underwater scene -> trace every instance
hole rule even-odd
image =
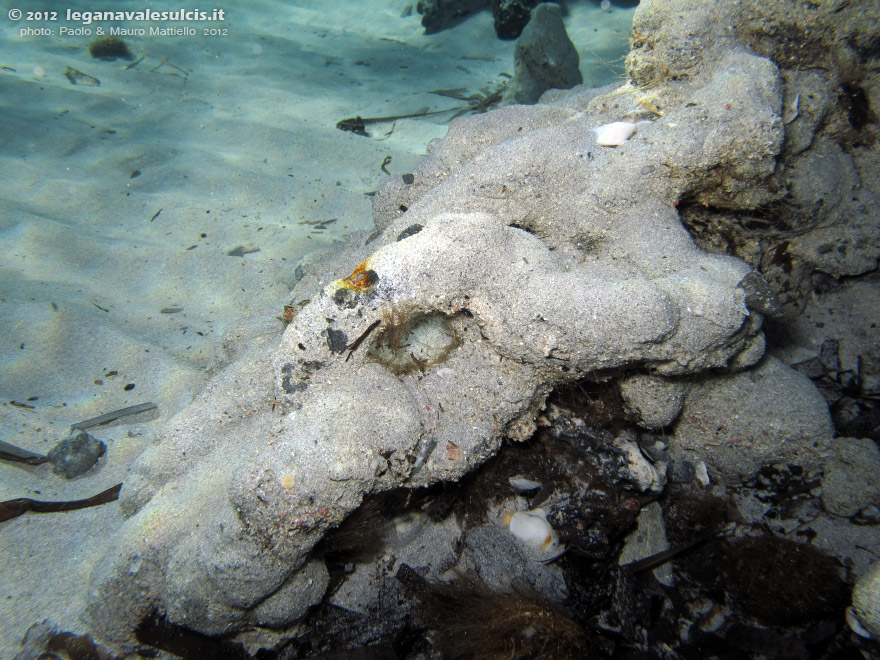
[[[231,659],[870,659],[880,657],[880,5],[874,0],[337,0],[269,0],[206,4],[165,0],[0,1],[0,660]]]

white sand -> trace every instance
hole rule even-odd
[[[335,129],[336,121],[353,116],[377,117],[452,107],[460,102],[428,92],[466,87],[469,94],[495,85],[513,70],[513,43],[497,41],[488,12],[469,19],[452,30],[425,37],[418,15],[400,16],[408,1],[340,2],[333,12],[325,0],[235,2],[227,7],[226,36],[204,37],[201,29],[219,24],[193,23],[195,37],[125,37],[141,63],[126,70],[127,61],[102,62],[87,52],[97,27],[164,27],[168,24],[94,24],[91,36],[57,36],[59,27],[76,27],[63,20],[48,24],[55,36],[19,36],[28,23],[7,20],[9,9],[132,10],[178,8],[175,2],[24,3],[4,0],[0,30],[0,88],[4,105],[0,147],[0,439],[44,454],[68,433],[69,424],[131,404],[154,400],[160,412],[92,432],[108,444],[108,455],[88,474],[71,482],[52,474],[49,466],[29,467],[0,462],[0,501],[20,497],[53,500],[85,498],[125,479],[126,467],[168,418],[185,406],[202,387],[224,329],[239,319],[277,316],[292,285],[297,258],[372,225],[369,195],[385,175],[379,168],[388,155],[392,175],[408,172],[419,162],[429,139],[445,135],[448,116],[395,122],[371,127],[372,140]],[[120,515],[114,505],[60,514],[29,514],[0,524],[0,658],[12,657],[27,627],[45,617],[83,633],[76,621],[87,594],[87,579]],[[573,1],[567,22],[587,84],[602,85],[622,76],[632,9],[601,12],[596,3]],[[101,80],[100,87],[73,85],[63,74],[67,66]],[[239,246],[256,251],[237,257],[226,253]],[[334,219],[322,232],[307,223]]]

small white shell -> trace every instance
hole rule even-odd
[[[517,476],[510,477],[508,481],[515,490],[519,492],[528,492],[539,488],[543,485],[541,483],[527,478],[521,475],[515,475]]]
[[[613,122],[591,129],[597,134],[596,143],[601,146],[609,146],[614,147],[622,145],[625,142],[636,132],[636,124],[629,122]]]
[[[798,117],[799,111],[800,94],[797,94],[795,98],[788,106],[784,108],[782,118],[785,125],[789,124],[795,120]]]
[[[556,533],[546,519],[546,513],[541,508],[530,511],[517,511],[510,517],[509,528],[512,534],[522,541],[526,546],[542,554],[552,546],[556,537]]]
[[[531,558],[537,561],[546,563],[555,559],[565,552],[566,547],[559,544],[558,535],[547,520],[546,513],[543,509],[538,508],[530,511],[517,511],[512,514],[507,522],[510,532],[522,542]]]
[[[695,474],[696,480],[702,485],[707,487],[710,483],[710,478],[708,472],[707,467],[704,461],[701,460],[696,463],[695,468]]]
[[[852,631],[863,638],[869,639],[873,638],[871,634],[860,622],[858,618],[855,614],[852,607],[848,607],[845,612],[846,621]]]

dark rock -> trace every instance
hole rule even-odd
[[[672,460],[669,465],[667,475],[668,480],[672,483],[686,484],[692,482],[696,475],[696,471],[694,465],[690,462],[686,460]]]
[[[638,443],[641,450],[648,459],[655,463],[661,461],[669,461],[669,456],[666,447],[666,443],[660,435],[649,433],[640,433]]]
[[[350,289],[346,288],[339,288],[334,294],[334,301],[336,305],[343,309],[353,309],[358,303],[358,297],[356,293]]]
[[[803,374],[812,379],[816,379],[821,377],[826,373],[819,357],[815,357],[790,365],[796,371]]]
[[[745,291],[746,295],[745,301],[748,308],[771,318],[780,318],[783,314],[783,308],[766,278],[757,271],[752,271],[741,280],[737,286]]]
[[[419,0],[416,6],[416,11],[422,15],[422,24],[425,28],[425,34],[433,34],[452,27],[472,14],[489,7],[489,0]]]
[[[343,331],[331,328],[328,328],[327,335],[328,346],[332,353],[340,353],[344,351],[348,345],[348,335]]]
[[[408,227],[402,231],[398,235],[396,240],[400,241],[416,234],[424,228],[421,224],[413,224]]]
[[[664,450],[654,445],[642,446],[641,451],[651,462],[655,463],[669,460],[668,453]]]
[[[106,446],[104,442],[92,436],[80,429],[75,429],[71,435],[57,444],[47,455],[53,464],[53,472],[69,479],[82,475],[90,469],[106,451]]]
[[[284,364],[281,370],[282,374],[282,390],[288,394],[293,394],[297,392],[305,391],[308,387],[307,383],[298,380],[294,372],[294,365],[290,364]]]
[[[866,355],[860,355],[858,359],[858,368],[859,386],[862,396],[871,397],[880,397],[880,361],[877,357]]]
[[[469,530],[465,536],[464,545],[465,551],[481,580],[492,588],[507,592],[518,583],[527,585],[550,600],[559,602],[564,599],[566,591],[565,583],[561,569],[556,565],[544,564],[529,558],[522,549],[513,535],[506,529],[487,524]]]
[[[106,61],[114,61],[119,58],[128,60],[132,60],[133,56],[126,43],[121,38],[110,36],[98,37],[90,43],[89,50],[90,55],[94,58]]]
[[[828,377],[832,379],[836,379],[840,368],[839,351],[839,343],[837,340],[830,339],[823,341],[820,351],[820,361]]]
[[[579,69],[579,54],[567,35],[562,18],[562,11],[559,5],[544,3],[537,6],[532,12],[532,17],[516,44],[514,59],[515,63],[515,72],[512,84],[513,98],[518,103],[532,104],[538,101],[542,93],[550,89],[568,89],[582,83],[583,79]]]
[[[495,29],[499,39],[506,40],[513,40],[519,37],[530,20],[531,10],[537,6],[541,0],[493,0],[492,5]]]
[[[838,434],[851,437],[870,438],[880,443],[880,406],[876,401],[866,398],[856,399],[844,396],[831,407],[832,418]]]

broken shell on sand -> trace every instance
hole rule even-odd
[[[622,145],[625,142],[636,132],[636,124],[631,122],[623,121],[619,121],[603,125],[592,129],[597,135],[596,143],[601,146],[610,146],[614,147]]]

